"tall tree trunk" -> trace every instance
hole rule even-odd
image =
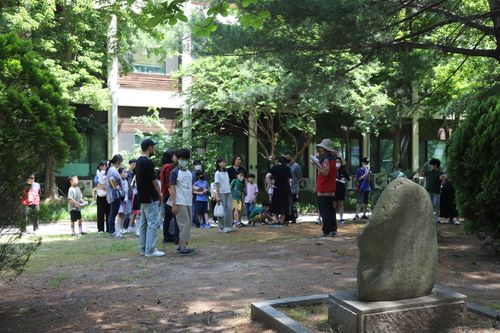
[[[55,159],[53,154],[50,154],[47,158],[46,166],[45,195],[45,200],[48,201],[58,199],[57,193],[56,190],[56,166]]]
[[[393,142],[393,157],[392,155],[393,162],[393,166],[399,163],[400,161],[400,140],[402,127],[402,123],[401,119],[400,119],[397,124],[394,125],[394,129],[392,134]]]

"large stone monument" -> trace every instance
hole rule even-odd
[[[437,236],[431,201],[425,189],[406,178],[398,178],[389,184],[383,192],[369,220],[358,237],[358,247],[360,252],[357,276],[357,290],[331,294],[329,304],[329,321],[333,328],[348,332],[434,332],[464,325],[466,321],[467,301],[466,296],[435,286],[438,256],[437,245]]]

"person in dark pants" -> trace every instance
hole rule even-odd
[[[286,164],[286,158],[283,156],[279,158],[280,164],[273,166],[270,171],[266,175],[266,180],[269,187],[273,186],[273,196],[271,202],[271,206],[270,210],[275,220],[284,225],[288,225],[288,221],[284,221],[286,216],[292,214],[292,196],[290,188],[290,184],[292,177],[291,169]],[[274,176],[275,180],[275,185],[271,185],[271,176]]]
[[[316,152],[316,160],[311,159],[310,163],[318,170],[318,175],[316,187],[317,190],[319,210],[323,221],[323,233],[317,236],[322,237],[334,237],[338,236],[336,218],[336,212],[333,205],[336,187],[336,180],[337,172],[335,158],[333,155],[332,141],[328,139],[324,139],[318,146],[320,150]],[[320,154],[325,157],[317,163],[317,158]]]
[[[126,210],[125,215],[123,222],[123,227],[128,230],[126,231],[129,232],[134,232],[133,228],[131,228],[130,223],[130,219],[132,215],[133,195],[133,190],[131,185],[134,176],[133,171],[135,167],[136,163],[136,159],[132,159],[130,160],[129,161],[129,169],[127,172],[127,177],[126,181],[128,188],[128,198]]]
[[[177,162],[177,159],[175,155],[174,151],[170,150],[164,152],[162,160],[163,165],[160,173],[161,189],[164,207],[165,211],[163,225],[163,237],[164,235],[163,243],[175,242],[179,237],[179,230],[177,226],[173,226],[175,231],[173,236],[170,232],[170,223],[175,217],[172,213],[172,206],[166,203],[169,201],[170,196],[169,189],[169,179],[171,171],[174,169],[173,164]]]
[[[334,200],[334,208],[336,208],[337,203],[338,205],[339,213],[340,217],[339,224],[345,224],[344,219],[343,221],[344,208],[343,204],[345,200],[346,194],[346,187],[345,183],[351,180],[350,179],[348,172],[343,168],[342,163],[342,158],[337,156],[336,159],[336,166],[337,170],[336,181],[336,188]]]
[[[27,180],[24,191],[24,195],[22,199],[22,203],[26,220],[28,220],[28,212],[33,209],[38,212],[40,208],[39,207],[41,190],[39,183],[33,181],[35,177],[32,173]],[[33,231],[39,230],[39,219],[38,215],[33,218]]]
[[[108,233],[108,220],[110,212],[110,206],[106,199],[106,183],[107,177],[106,173],[110,163],[106,160],[104,160],[99,162],[98,166],[99,170],[97,172],[98,179],[97,188],[97,225],[99,234],[103,234],[105,230]]]
[[[196,195],[193,195],[192,200],[192,227],[199,228],[200,226],[195,210],[196,204]],[[192,171],[193,183],[191,184],[193,184],[198,180],[196,174],[197,171],[203,171],[201,161],[197,159],[193,161],[193,165],[194,171]],[[205,173],[203,173],[203,180],[207,182],[207,177]],[[209,222],[204,220],[206,219],[203,216],[203,224],[205,224]]]
[[[444,172],[439,179],[443,181],[440,197],[440,212],[442,217],[448,218],[448,221],[444,221],[441,223],[448,224],[452,223],[455,218],[454,225],[460,225],[459,215],[458,211],[456,207],[455,196],[455,190],[445,168]]]
[[[108,222],[109,238],[114,239],[119,239],[123,237],[121,233],[120,234],[121,228],[119,226],[119,230],[115,229],[115,220],[119,210],[121,201],[121,196],[123,196],[124,192],[120,190],[123,185],[123,181],[117,169],[120,168],[123,161],[123,157],[119,154],[115,154],[110,162],[110,166],[107,173],[106,193],[106,197],[107,201],[110,205],[110,214],[108,218]]]

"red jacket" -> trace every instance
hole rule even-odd
[[[35,182],[34,181],[30,188],[29,185],[25,185],[24,193],[22,201],[22,205],[39,205],[40,201],[40,196],[41,192],[39,183]]]
[[[161,170],[160,175],[161,186],[162,198],[163,200],[167,200],[170,196],[169,189],[169,179],[171,171],[174,169],[172,165],[167,163],[168,164],[164,164]]]
[[[336,191],[336,176],[337,172],[336,168],[335,157],[329,152],[321,162],[321,165],[324,170],[328,171],[328,175],[324,176],[319,172],[316,187],[318,195],[329,196],[335,196],[334,192]]]

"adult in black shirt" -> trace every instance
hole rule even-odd
[[[159,208],[162,201],[162,196],[156,175],[153,162],[148,158],[154,154],[156,142],[146,138],[141,144],[142,152],[141,156],[137,159],[136,166],[136,170],[137,192],[141,206],[140,233],[140,252],[147,257],[157,257],[162,256],[166,253],[157,250],[155,247],[158,227],[160,221],[159,216]]]
[[[339,223],[344,224],[343,216],[344,212],[344,208],[343,204],[346,196],[346,183],[351,180],[348,173],[345,169],[343,165],[343,161],[341,157],[337,156],[335,159],[337,169],[336,182],[336,188],[333,206],[335,209],[338,203],[340,218]]]
[[[291,215],[292,211],[292,197],[290,185],[292,177],[291,169],[286,164],[286,158],[283,156],[279,158],[280,164],[273,166],[270,171],[266,175],[266,177],[268,188],[272,186],[270,178],[274,176],[275,181],[273,194],[271,202],[271,212],[276,221],[279,221],[283,224],[288,225],[288,222],[285,223],[285,219],[286,215]],[[278,219],[278,215],[282,215],[280,219]]]
[[[235,180],[240,172],[244,172],[245,176],[244,185],[244,189],[242,193],[242,198],[244,198],[246,194],[247,183],[247,179],[248,175],[246,169],[242,166],[241,165],[243,164],[243,160],[241,156],[239,155],[234,155],[231,160],[231,162],[232,166],[226,168],[229,178],[229,180],[230,184],[234,178]],[[238,221],[241,221],[241,210],[239,210],[238,219]],[[232,211],[233,217],[234,215],[234,208]]]

